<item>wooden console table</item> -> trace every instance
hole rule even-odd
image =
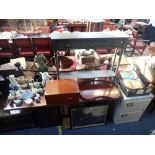
[[[57,70],[57,77],[59,80],[59,72],[58,57],[57,52],[58,50],[81,49],[87,49],[106,48],[115,48],[115,54],[112,65],[111,70],[113,70],[114,69],[115,59],[118,52],[118,48],[120,48],[122,49],[120,55],[114,74],[116,73],[121,61],[122,54],[126,47],[128,42],[129,36],[123,32],[119,31],[112,31],[110,32],[88,32],[70,33],[53,33],[51,36],[53,50],[55,54],[56,58]]]

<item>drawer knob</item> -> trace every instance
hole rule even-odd
[[[69,96],[69,100],[72,100],[71,96],[70,98]]]

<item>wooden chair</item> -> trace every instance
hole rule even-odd
[[[35,53],[34,52],[33,45],[32,47],[31,39],[29,38],[20,38],[18,39],[12,39],[13,42],[13,46],[16,51],[17,55],[17,56],[26,57],[33,57]]]
[[[40,53],[38,54],[43,54],[45,56],[53,56],[54,55],[52,51],[51,38],[32,38],[32,42],[35,50],[35,54]]]
[[[130,40],[129,38],[129,42],[127,48],[127,49],[131,49],[130,55],[131,57],[133,53],[134,54],[135,51],[138,51],[142,56],[147,46],[147,43],[149,43],[149,40],[145,40],[141,39],[138,38],[138,32],[134,29],[132,27],[131,31],[132,29],[132,36],[133,36]]]
[[[9,39],[0,39],[0,58],[10,58],[15,57],[15,53],[14,53],[11,45],[8,40]]]

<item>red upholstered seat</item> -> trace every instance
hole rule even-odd
[[[28,51],[24,52],[20,52],[20,56],[26,57],[33,56],[34,56],[34,53],[31,51]]]
[[[13,53],[9,53],[7,50],[5,54],[5,52],[0,52],[0,58],[3,57],[8,57],[6,58],[13,57],[14,57]]]

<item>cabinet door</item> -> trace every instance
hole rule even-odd
[[[137,112],[123,113],[115,113],[113,120],[115,124],[126,123],[131,122],[135,122],[139,120],[143,114],[143,111],[135,111]]]
[[[60,111],[59,107],[53,106],[49,107],[36,108],[34,112],[34,117],[36,122],[39,127],[46,127],[57,126],[61,124],[60,114],[59,111],[60,113],[59,109]]]
[[[128,101],[122,100],[122,104],[121,109],[122,107],[121,111],[123,112],[127,112],[140,111],[145,111],[145,110],[149,104],[151,102],[152,98],[147,98],[143,100]]]

